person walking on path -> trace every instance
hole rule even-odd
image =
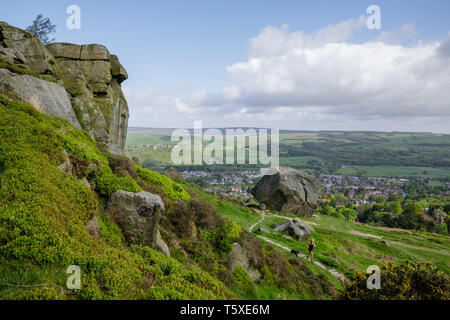
[[[313,239],[312,238],[308,245],[308,249],[309,253],[307,257],[307,259],[311,259],[309,260],[313,261],[313,250],[315,247],[316,246]]]

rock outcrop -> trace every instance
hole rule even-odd
[[[302,171],[287,167],[281,167],[272,175],[264,175],[251,191],[254,197],[261,203],[265,204],[267,208],[287,213],[293,213],[298,214],[311,215],[320,203],[323,195],[323,187],[317,179]]]
[[[6,23],[0,21],[0,58],[6,66],[0,75],[0,92],[13,99],[19,99],[39,108],[41,112],[66,119],[77,128],[81,128],[89,132],[93,139],[106,145],[111,153],[122,155],[126,139],[129,114],[128,106],[121,88],[121,83],[128,78],[126,71],[115,55],[111,55],[105,47],[97,44],[83,45],[78,45],[66,43],[52,43],[46,47],[33,35],[23,30],[10,26]]]
[[[160,220],[165,213],[165,208],[160,196],[144,191],[137,193],[128,192],[120,190],[112,194],[109,199],[106,209],[106,213],[108,213],[118,225],[121,229],[127,241],[132,244],[144,244],[152,247],[156,245],[157,233]]]
[[[66,43],[53,43],[46,46],[56,59],[56,68],[66,90],[71,96],[71,101],[79,121],[83,128],[87,131],[98,141],[106,144],[111,152],[115,154],[122,154],[126,138],[129,114],[128,106],[120,86],[120,84],[129,77],[116,56],[110,54],[106,47],[97,44],[83,45],[78,45]]]
[[[56,75],[55,64],[55,60],[53,56],[41,42],[33,35],[19,28],[14,27],[0,21],[0,58],[6,62],[23,68],[38,74]]]
[[[310,235],[313,230],[314,229],[299,219],[295,218],[295,219],[291,220],[275,225],[275,226],[274,230],[280,232],[284,232],[288,234],[294,238],[294,239],[302,241],[308,239]]]

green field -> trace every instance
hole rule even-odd
[[[450,135],[441,135],[425,133],[391,133],[369,132],[305,132],[283,131],[280,134],[280,164],[316,173],[388,177],[400,177],[405,178],[416,177],[427,178],[439,181],[445,181],[450,179]],[[134,129],[129,132],[125,151],[128,156],[138,156],[147,167],[171,166],[171,148],[156,148],[144,146],[159,144],[164,145],[175,145],[170,140],[171,131],[167,129],[146,129],[138,130]],[[221,171],[220,166],[216,168]]]
[[[352,166],[338,169],[337,174],[348,175],[375,176],[378,177],[423,177],[433,179],[438,179],[442,177],[448,177],[450,172],[450,168],[442,167],[443,168],[421,167],[393,166],[387,166],[382,165],[378,166]]]

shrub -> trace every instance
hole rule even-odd
[[[243,291],[248,294],[255,290],[255,288],[254,284],[252,280],[248,274],[242,267],[238,266],[234,269],[233,275],[233,279],[236,283],[236,284],[239,288],[240,291]]]
[[[108,197],[113,193],[118,190],[122,190],[130,192],[139,192],[143,190],[139,186],[134,179],[128,176],[124,177],[118,177],[114,174],[109,172],[104,172],[106,173],[101,174],[95,179],[96,185],[96,190],[101,196]]]
[[[227,253],[231,251],[233,247],[232,244],[238,240],[242,231],[241,227],[232,220],[227,219],[222,225],[210,232],[208,237],[214,244],[215,249],[220,253]]]
[[[400,265],[386,264],[381,267],[381,289],[368,290],[366,282],[369,275],[363,272],[357,271],[353,281],[345,285],[344,289],[340,294],[341,299],[364,300],[445,300],[450,299],[450,278],[445,274],[439,271],[438,268],[428,263],[408,263]]]
[[[139,178],[143,180],[146,184],[150,184],[155,190],[154,192],[163,194],[172,201],[185,200],[190,200],[190,195],[184,190],[182,186],[165,176],[156,172],[145,169],[138,165],[135,165],[136,171]]]
[[[116,247],[120,247],[124,242],[124,238],[122,233],[120,229],[112,220],[109,216],[104,214],[98,217],[99,230],[99,234],[100,238],[110,245]]]

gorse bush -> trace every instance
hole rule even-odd
[[[438,268],[428,263],[408,263],[400,265],[386,264],[381,267],[381,289],[367,289],[367,279],[370,275],[363,272],[357,272],[353,281],[345,285],[344,290],[340,293],[341,299],[364,300],[445,300],[450,299],[450,280],[449,276],[438,270]]]

